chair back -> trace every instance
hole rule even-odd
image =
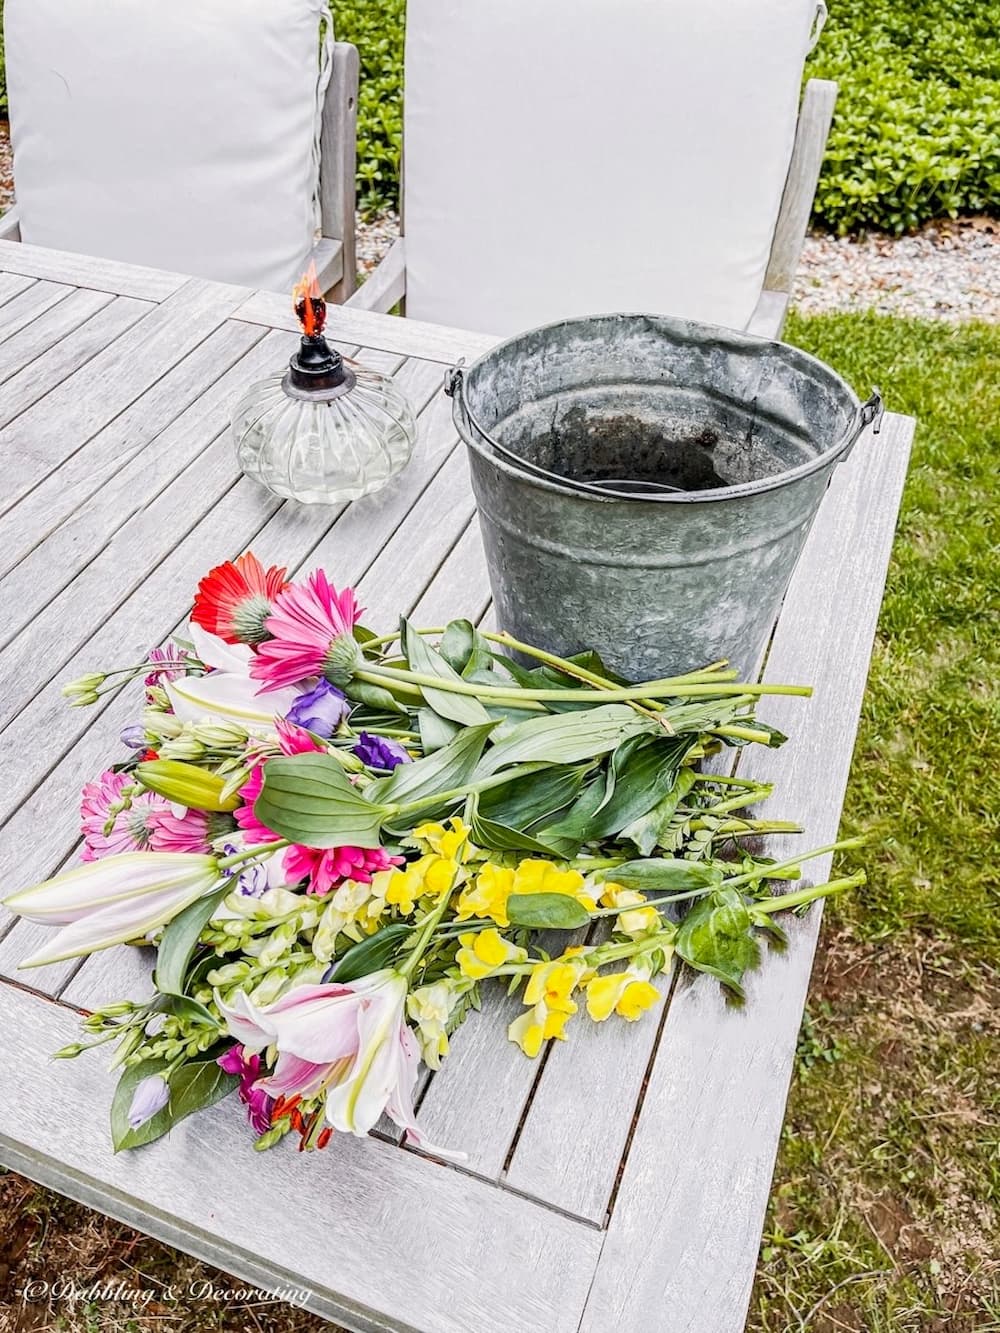
[[[408,0],[406,60],[404,212],[407,250],[407,315],[502,335],[565,317],[614,311],[655,312],[743,328],[760,295],[793,144],[803,67],[818,9],[817,0]]]
[[[333,35],[326,0],[35,0],[5,0],[5,37],[16,193],[23,241],[257,287],[287,290],[299,276],[313,244],[318,221],[319,127]]]

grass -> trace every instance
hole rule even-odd
[[[998,788],[996,608],[998,500],[995,480],[1000,414],[1000,327],[952,326],[863,315],[833,315],[792,321],[787,336],[837,367],[862,391],[879,382],[891,410],[914,413],[920,422],[872,668],[845,815],[844,832],[870,834],[865,892],[829,906],[805,1023],[748,1327],[756,1333],[987,1333],[1000,1328],[995,1237],[1000,1231],[996,1140],[1000,995],[995,857]],[[227,1298],[234,1281],[9,1173],[0,1177],[0,1327],[71,1333],[200,1333],[204,1330],[316,1333],[329,1327],[289,1306]],[[30,1279],[124,1282],[150,1302],[41,1299],[26,1307],[16,1293]],[[216,1295],[192,1295],[207,1281]]]

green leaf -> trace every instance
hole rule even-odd
[[[581,791],[574,803],[564,815],[553,823],[543,825],[538,831],[543,838],[557,841],[562,849],[566,846],[572,847],[573,851],[563,854],[573,854],[587,838],[587,831],[598,810],[605,802],[607,790],[607,773],[601,773]]]
[[[397,766],[391,775],[374,783],[369,789],[377,801],[395,804],[414,801],[463,786],[468,782],[479,761],[488,736],[496,724],[490,720],[483,724],[464,728],[450,743],[421,760]],[[265,767],[265,774],[276,761],[272,760]]]
[[[490,776],[509,764],[537,761],[553,764],[574,764],[612,751],[628,736],[652,729],[656,725],[625,705],[609,704],[576,712],[541,716],[516,726],[500,741],[489,749],[476,772],[477,777]]]
[[[164,930],[158,949],[154,978],[156,989],[163,995],[184,996],[186,988],[187,971],[202,931],[219,905],[234,886],[228,881],[214,892],[197,900],[171,921]]]
[[[352,946],[347,952],[334,962],[326,974],[325,981],[346,984],[386,967],[406,937],[413,934],[414,927],[410,924],[397,922],[384,927],[373,935]]]
[[[670,791],[664,796],[647,812],[620,830],[620,837],[633,843],[640,855],[648,857],[657,846],[662,845],[670,832],[673,819],[682,800],[690,791],[696,782],[697,774],[693,768],[681,768]]]
[[[714,866],[672,858],[649,858],[633,861],[599,872],[598,881],[609,881],[626,888],[635,889],[650,893],[663,893],[686,892],[698,889],[713,889],[722,883],[722,872]]]
[[[516,829],[526,828],[533,824],[550,821],[571,803],[579,793],[587,771],[585,766],[558,765],[525,775],[506,785],[485,791],[480,795],[479,808],[485,817]]]
[[[676,952],[691,966],[716,977],[741,999],[745,998],[742,986],[743,976],[747,969],[757,966],[760,960],[760,947],[752,932],[753,926],[750,912],[740,893],[734,888],[719,889],[692,907],[681,922],[675,941]]]
[[[169,1063],[164,1059],[156,1059],[125,1069],[116,1088],[111,1109],[111,1124],[113,1145],[116,1152],[144,1145],[158,1139],[187,1116],[220,1100],[239,1086],[239,1077],[225,1073],[216,1063],[192,1062],[183,1066],[173,1074],[170,1080],[170,1099],[167,1105],[143,1125],[133,1131],[128,1122],[128,1115],[136,1086],[147,1076],[163,1073]]]
[[[429,707],[418,709],[417,719],[421,743],[425,756],[431,754],[447,745],[453,740],[460,730],[459,724],[442,717]]]
[[[566,894],[550,893],[512,894],[507,900],[506,909],[510,925],[535,929],[577,929],[588,924],[591,918],[587,909],[575,899]]]
[[[470,818],[471,840],[475,845],[489,850],[523,852],[530,852],[548,858],[557,857],[561,854],[558,850],[523,831],[486,818],[479,813],[473,813]]]
[[[410,670],[454,683],[463,683],[461,677],[438,652],[434,650],[405,618],[401,621],[403,632],[403,643]],[[484,705],[475,697],[422,685],[421,690],[426,704],[441,716],[466,726],[474,726],[490,721]]]
[[[340,764],[329,754],[308,753],[294,756],[273,758],[265,764],[263,789],[254,806],[255,814],[264,825],[283,838],[317,849],[340,846],[379,847],[381,824],[390,811],[386,807],[373,804],[360,794],[350,782]]]
[[[649,811],[673,786],[682,761],[692,742],[687,737],[648,741],[646,737],[631,738],[616,750],[612,760],[611,770],[615,777],[614,790],[596,813],[592,822],[585,832],[586,840],[598,840],[618,834],[625,826]]]
[[[387,689],[370,683],[353,680],[343,687],[346,697],[350,700],[364,705],[369,708],[396,716],[409,714],[406,706],[401,702]]]
[[[466,618],[450,621],[440,642],[440,654],[451,667],[464,678],[468,679],[475,673],[487,673],[494,678],[492,683],[497,683],[493,669],[493,657],[489,643]]]

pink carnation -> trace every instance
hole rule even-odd
[[[347,881],[370,883],[374,874],[404,864],[405,857],[391,856],[382,848],[361,848],[348,846],[321,850],[295,845],[285,852],[284,868],[290,882],[296,882],[301,879],[309,879],[307,891],[318,896],[323,896]]]

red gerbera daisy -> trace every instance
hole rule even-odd
[[[200,582],[192,614],[194,621],[204,629],[229,643],[256,645],[271,637],[264,623],[271,614],[273,600],[287,585],[285,568],[272,567],[266,570],[254,555],[249,552],[234,560],[217,566]]]

